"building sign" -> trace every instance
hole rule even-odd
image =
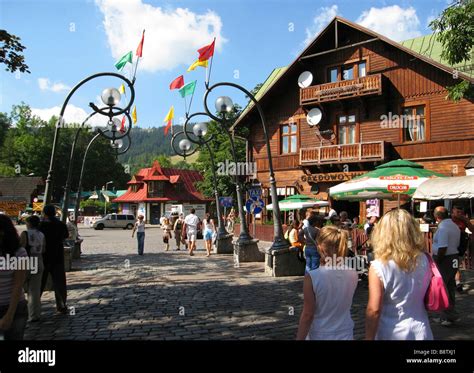
[[[18,214],[26,209],[26,202],[12,201],[0,201],[0,211],[9,216],[14,217],[18,216]]]
[[[362,175],[366,173],[366,171],[355,171],[353,172],[338,172],[328,173],[316,174],[304,175],[300,178],[302,182],[314,183],[331,182],[342,182],[350,180],[358,176]]]
[[[409,190],[409,185],[405,184],[391,184],[387,186],[387,190],[390,192],[395,193],[402,193],[400,194],[407,193]]]

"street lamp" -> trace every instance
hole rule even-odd
[[[107,201],[107,195],[104,195],[104,215],[108,214],[107,213],[106,211]],[[107,192],[108,183],[109,184],[113,184],[113,181],[110,181],[105,184],[105,192]]]
[[[54,170],[57,145],[59,140],[60,129],[64,124],[64,114],[67,106],[71,98],[78,89],[86,83],[96,78],[108,76],[120,79],[126,83],[130,90],[130,99],[127,105],[122,109],[114,110],[120,99],[120,93],[114,88],[105,89],[102,93],[101,98],[108,108],[98,108],[95,104],[91,103],[89,105],[93,110],[96,113],[106,116],[110,119],[114,116],[129,113],[131,107],[135,99],[134,80],[132,81],[120,74],[112,72],[104,72],[100,73],[94,74],[79,82],[68,94],[63,104],[56,124],[50,160],[50,163],[46,181],[44,197],[44,205],[51,203],[53,174]],[[67,189],[71,187],[67,185],[65,192],[69,192]],[[68,202],[68,194],[64,202]],[[74,154],[74,148],[70,153]],[[63,212],[63,219],[65,219],[65,215]],[[66,205],[66,213],[67,211],[67,203]]]
[[[269,168],[270,191],[273,207],[274,235],[273,243],[269,251],[271,252],[288,248],[290,244],[284,239],[277,192],[276,183],[273,166],[271,150],[264,113],[261,106],[254,96],[247,90],[238,84],[227,82],[222,82],[209,86],[206,82],[206,92],[204,96],[204,108],[209,117],[220,123],[229,135],[231,142],[231,147],[235,157],[235,149],[233,145],[233,141],[232,136],[227,128],[224,124],[225,120],[225,114],[232,110],[232,100],[228,97],[224,96],[218,98],[215,104],[217,111],[223,114],[223,120],[210,112],[207,101],[209,95],[215,88],[224,86],[236,88],[245,94],[254,104],[259,114],[261,122],[266,145]],[[245,222],[243,209],[240,189],[239,184],[237,184],[239,209],[239,214],[241,222],[241,236],[248,236],[248,228]],[[242,232],[242,228],[247,229],[247,232]]]
[[[102,134],[105,132],[98,132],[90,141],[87,146],[83,158],[82,163],[78,185],[78,189],[77,194],[74,216],[76,217],[76,221],[77,223],[77,218],[80,205],[82,188],[82,184],[85,167],[87,156],[92,144],[100,137],[105,135]],[[129,149],[131,145],[131,140],[129,132],[125,135],[128,140],[128,145],[124,147],[123,139],[119,139],[111,140],[111,147],[114,151],[116,156],[126,153]]]
[[[202,147],[206,147],[210,156],[212,176],[213,178],[213,192],[215,197],[216,209],[218,220],[218,228],[216,240],[216,245],[217,253],[233,253],[232,244],[232,236],[226,231],[220,207],[218,190],[217,186],[218,186],[214,153],[209,144],[214,138],[213,134],[205,139],[208,131],[208,125],[204,122],[200,122],[193,125],[192,132],[194,134],[194,138],[190,136],[190,133],[187,128],[190,124],[191,119],[198,116],[207,116],[207,113],[195,113],[187,117],[184,127],[184,133],[188,140]]]

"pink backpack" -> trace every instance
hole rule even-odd
[[[444,281],[442,277],[436,264],[428,253],[426,253],[429,263],[432,277],[431,278],[430,283],[425,296],[425,306],[428,311],[432,311],[437,312],[445,310],[449,307],[449,298],[446,289]]]

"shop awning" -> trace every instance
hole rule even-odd
[[[464,176],[460,177],[453,177],[430,179],[419,185],[413,196],[414,199],[429,200],[452,199],[469,198],[474,198],[474,176]]]

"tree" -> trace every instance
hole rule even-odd
[[[437,35],[437,40],[441,42],[443,46],[441,57],[447,61],[450,65],[455,65],[471,59],[474,45],[474,0],[458,0],[443,11],[439,17],[431,22],[430,26]],[[454,101],[458,101],[463,98],[470,99],[474,98],[474,87],[470,82],[463,80],[453,86],[447,87],[448,91],[448,98]]]
[[[229,138],[224,132],[220,124],[211,120],[208,124],[208,136],[214,135],[214,140],[209,144],[214,154],[213,160],[218,168],[220,162],[225,164],[226,160],[233,162]],[[208,197],[213,197],[214,184],[212,172],[212,166],[210,154],[205,147],[200,152],[196,162],[196,168],[203,173],[204,181],[197,183],[198,190]],[[235,196],[235,183],[233,175],[217,175],[217,190],[221,196]],[[241,141],[235,140],[236,154],[238,162],[245,162],[245,143]],[[228,116],[227,125],[229,127],[234,123],[240,112],[240,107],[235,104],[234,111]],[[235,134],[246,138],[248,135],[248,129],[243,127],[236,127]]]
[[[153,159],[158,161],[161,167],[166,168],[170,168],[172,167],[172,163],[170,157],[164,154],[161,154]]]
[[[22,72],[30,73],[29,68],[25,63],[24,57],[21,53],[27,48],[20,43],[20,38],[14,35],[10,34],[5,30],[0,30],[0,43],[2,44],[0,50],[0,63],[6,64],[6,71],[14,72],[18,70]]]

